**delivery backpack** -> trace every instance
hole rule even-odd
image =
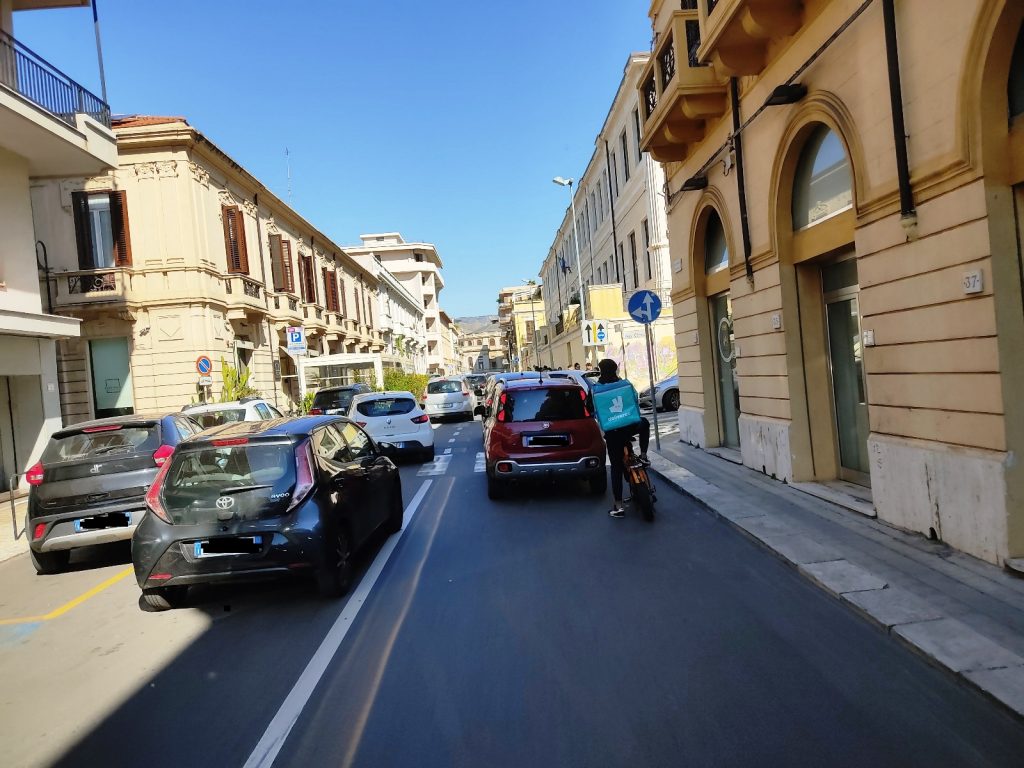
[[[601,428],[604,432],[634,425],[641,421],[637,396],[636,392],[632,385],[626,380],[619,381],[607,384],[596,383],[592,385],[592,400],[596,416]]]

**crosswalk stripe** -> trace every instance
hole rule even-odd
[[[452,457],[449,453],[445,455],[437,456],[434,461],[428,464],[424,464],[417,473],[417,476],[422,477],[443,475],[446,471],[451,461]]]
[[[486,463],[485,456],[483,452],[478,452],[476,455],[474,470],[475,473],[482,473],[486,471]]]

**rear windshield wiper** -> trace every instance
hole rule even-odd
[[[269,489],[275,487],[271,484],[263,484],[261,485],[256,485],[236,486],[225,488],[220,491],[224,495],[256,490],[265,489]]]
[[[128,451],[132,450],[132,446],[125,446],[110,446],[93,451],[88,454],[82,454],[85,455],[96,455],[110,453],[117,451]]]

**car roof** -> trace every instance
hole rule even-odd
[[[389,390],[382,392],[370,392],[358,394],[353,400],[353,402],[365,402],[365,401],[379,398],[403,396],[410,398],[414,400],[416,399],[412,392],[406,391]]]
[[[505,387],[512,390],[521,389],[550,388],[567,388],[571,387],[580,388],[579,383],[573,379],[568,377],[560,378],[528,379],[516,379],[503,382]]]
[[[234,422],[214,427],[188,439],[186,442],[193,445],[214,440],[247,437],[301,437],[309,434],[318,427],[326,424],[338,422],[349,422],[346,418],[338,416],[306,416],[294,418],[285,418],[246,422]]]
[[[124,415],[76,423],[55,431],[53,436],[73,434],[87,428],[119,425],[156,423],[167,417],[185,415],[176,411],[171,412]]]
[[[182,409],[181,413],[185,414],[206,412],[213,410],[222,410],[230,408],[244,408],[252,403],[265,401],[259,400],[252,400],[248,401],[233,401],[218,403],[213,403],[189,405]]]
[[[320,388],[316,392],[317,395],[324,393],[353,390],[361,387],[365,387],[369,388],[369,385],[362,383],[353,383],[355,384],[333,386]]]

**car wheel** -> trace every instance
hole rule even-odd
[[[156,611],[164,611],[179,607],[183,605],[187,596],[188,586],[175,586],[147,589],[142,590],[143,599],[147,606]]]
[[[500,500],[505,497],[507,488],[506,486],[506,482],[498,479],[488,474],[487,479],[487,488],[488,498],[492,500]]]
[[[325,552],[324,561],[317,573],[318,590],[321,596],[331,598],[341,597],[346,594],[351,584],[352,576],[351,553],[351,545],[348,533],[339,527],[328,533],[328,539],[325,545]]]
[[[70,554],[70,550],[61,550],[50,552],[37,552],[30,548],[30,555],[32,563],[35,568],[38,575],[46,575],[59,573],[65,570],[69,564]]]
[[[593,473],[588,480],[589,488],[592,495],[601,496],[606,493],[608,480],[607,473],[602,469],[600,473]]]
[[[679,409],[680,401],[679,390],[669,390],[663,398],[663,403],[666,410],[672,411],[676,411]]]
[[[399,484],[395,491],[392,509],[384,525],[385,532],[389,535],[397,533],[401,531],[404,521],[404,508],[401,493],[401,488]]]
[[[431,446],[424,448],[421,454],[421,461],[425,463],[432,462],[435,458],[435,448],[432,444]]]

